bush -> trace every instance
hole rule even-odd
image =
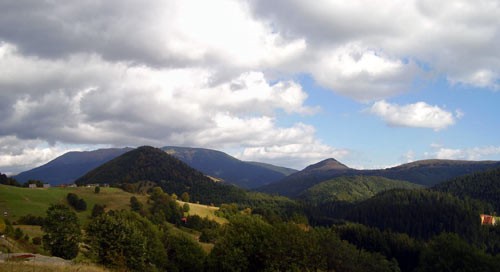
[[[133,195],[130,199],[130,202],[131,210],[140,213],[143,209],[143,204],[134,196]]]
[[[42,241],[41,237],[33,237],[32,239],[32,243],[35,245],[41,245]]]
[[[44,218],[40,216],[36,216],[29,214],[28,215],[22,216],[17,220],[18,224],[27,225],[31,225],[42,226],[44,223]]]
[[[50,251],[52,255],[66,259],[72,259],[77,256],[79,249],[79,243],[81,240],[81,231],[77,216],[70,208],[62,204],[55,204],[57,205],[52,205],[48,208],[45,223],[42,227],[42,229],[45,233],[43,240],[44,248]]]
[[[218,238],[220,237],[220,232],[222,232],[218,229],[203,229],[199,238],[199,241],[205,243],[215,243]]]
[[[87,205],[84,199],[83,198],[79,198],[78,195],[77,195],[73,193],[68,193],[67,198],[68,203],[74,208],[78,211],[84,211],[87,209]]]
[[[189,212],[190,208],[189,204],[187,203],[186,202],[183,206],[183,211],[185,212]]]
[[[82,198],[80,198],[77,203],[76,207],[74,208],[78,211],[85,211],[87,209],[87,205],[84,199]]]
[[[184,234],[176,235],[171,233],[167,233],[163,238],[163,242],[165,247],[167,251],[169,263],[168,271],[183,271],[188,272],[203,271],[204,263],[206,256],[203,250],[198,243],[188,236]]]
[[[186,227],[189,228],[196,230],[201,231],[205,229],[218,229],[220,226],[220,224],[214,221],[207,218],[208,217],[202,218],[197,215],[193,215],[187,217]]]
[[[1,234],[5,233],[7,228],[7,224],[5,222],[1,217],[0,219],[0,234]]]
[[[95,204],[92,210],[91,217],[94,218],[99,216],[103,214],[104,214],[105,210],[105,205]]]
[[[190,198],[188,193],[186,192],[185,192],[181,194],[181,200],[184,202],[189,202]]]
[[[20,228],[16,228],[14,232],[14,239],[17,240],[21,239],[22,238],[24,234],[22,230]]]
[[[88,238],[88,243],[91,247],[91,252],[95,256],[98,263],[121,270],[127,268],[133,271],[148,271],[158,269],[163,271],[166,265],[167,255],[161,241],[160,231],[148,220],[133,212],[123,210],[121,211],[111,211],[93,219],[87,227],[86,231]]]

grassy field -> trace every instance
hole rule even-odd
[[[33,189],[0,185],[0,216],[7,212],[6,218],[13,222],[22,216],[29,214],[40,216],[45,216],[47,208],[52,204],[59,203],[67,204],[66,197],[68,193],[74,193],[85,200],[87,204],[87,211],[77,213],[81,223],[84,224],[88,222],[92,207],[96,204],[106,205],[106,210],[117,209],[129,209],[130,198],[135,195],[141,203],[146,204],[148,196],[146,195],[132,194],[117,188],[106,188],[102,187],[99,194],[94,193],[94,188],[90,187],[64,188],[51,188],[45,189],[41,188]],[[222,224],[227,223],[227,219],[216,216],[215,212],[220,208],[211,206],[192,203],[188,203],[190,207],[189,215],[198,215],[202,217],[207,217]],[[181,206],[186,202],[178,201]]]
[[[52,204],[59,203],[67,204],[66,197],[68,193],[74,193],[85,200],[87,204],[87,211],[77,213],[81,224],[83,225],[89,222],[92,208],[95,204],[106,205],[106,210],[117,209],[130,209],[129,203],[132,196],[136,196],[138,200],[148,207],[147,202],[148,196],[128,193],[118,188],[106,188],[102,187],[99,194],[94,193],[94,188],[81,187],[75,188],[50,188],[46,189],[40,188],[34,189],[0,185],[0,216],[14,222],[22,216],[29,214],[45,217],[47,208]],[[216,216],[215,212],[220,208],[216,207],[192,203],[188,203],[190,207],[189,215],[198,215],[201,217],[207,217],[221,224],[228,223],[227,219]],[[31,238],[43,236],[43,232],[39,226],[15,225]],[[200,233],[189,229],[181,228],[179,229],[172,225],[172,231],[190,235],[194,240],[198,240]],[[77,271],[78,267],[65,267],[57,268],[63,270],[50,270],[55,267],[44,267],[36,265],[36,271]],[[27,246],[23,246],[19,243],[19,248],[10,248],[14,252],[40,252],[40,249],[36,250]],[[199,243],[207,253],[213,248],[213,244]],[[22,264],[15,264],[16,269],[12,271],[24,271],[25,266]],[[103,270],[81,270],[79,271],[104,271]],[[186,203],[178,200],[179,205],[183,205]],[[0,264],[0,272],[2,271],[2,264]],[[7,217],[3,214],[7,211]]]
[[[41,188],[33,189],[0,185],[0,213],[8,212],[6,218],[13,222],[22,216],[29,214],[40,216],[45,216],[47,208],[52,204],[61,203],[66,203],[66,197],[69,192],[74,193],[85,200],[87,204],[87,211],[77,213],[81,223],[85,224],[89,219],[91,213],[92,207],[96,204],[106,205],[107,209],[129,209],[130,197],[134,195],[117,188],[102,188],[98,194],[94,193],[94,188],[81,187],[75,188],[51,188],[45,189]],[[142,203],[146,203],[147,199],[147,195],[135,195]]]
[[[208,218],[217,222],[221,224],[224,224],[228,222],[226,218],[219,217],[214,213],[220,208],[218,207],[217,207],[205,205],[193,203],[188,203],[190,207],[190,209],[188,213],[190,215],[197,215],[203,218],[208,217]],[[178,201],[178,202],[181,207],[187,202]]]

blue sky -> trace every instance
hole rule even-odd
[[[312,163],[332,157],[354,168],[382,168],[422,159],[500,160],[499,122],[500,58],[500,3],[494,0],[468,1],[379,1],[227,0],[200,1],[196,0],[59,2],[34,0],[0,2],[0,172],[12,174],[40,165],[68,151],[115,147],[149,145],[158,146],[173,145],[211,148],[224,151],[243,160],[260,161],[301,169]]]

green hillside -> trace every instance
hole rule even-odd
[[[156,182],[163,180],[173,180],[187,184],[197,181],[211,181],[205,175],[159,149],[147,146],[143,146],[128,152],[106,163],[87,173],[82,177],[75,181],[76,184],[81,185],[95,183],[107,183],[111,184],[128,183],[133,183],[145,180]]]
[[[130,197],[134,195],[117,188],[106,188],[102,187],[99,194],[94,193],[94,188],[80,187],[72,188],[68,187],[64,188],[55,187],[46,189],[40,188],[34,189],[0,185],[0,212],[8,212],[7,218],[14,222],[20,217],[29,214],[40,216],[45,216],[47,208],[52,204],[59,203],[63,203],[67,204],[66,197],[68,193],[75,193],[87,203],[87,210],[77,214],[81,222],[86,222],[91,214],[92,207],[96,204],[106,205],[107,209],[129,209]],[[142,203],[146,203],[147,195],[135,195]]]
[[[89,172],[74,183],[81,185],[97,183],[101,184],[105,183],[117,186],[119,185],[135,183],[142,181],[150,181],[159,186],[166,192],[170,194],[174,193],[180,195],[185,192],[188,192],[193,202],[198,201],[205,204],[216,204],[236,202],[245,197],[245,191],[232,185],[227,185],[216,183],[211,179],[200,172],[192,168],[185,163],[174,157],[159,149],[147,146],[144,146],[128,152],[112,160]]]
[[[447,182],[437,185],[433,189],[438,191],[447,192],[457,196],[461,198],[468,197],[481,200],[491,204],[496,212],[500,211],[500,167],[495,169],[483,172],[479,172],[472,174],[456,178]]]
[[[135,196],[141,203],[146,204],[148,195],[132,194],[124,191],[118,188],[105,187],[101,187],[100,193],[96,194],[93,187],[61,188],[57,187],[45,189],[40,188],[34,189],[10,186],[0,185],[0,213],[8,212],[6,218],[13,222],[23,216],[30,214],[45,217],[47,208],[52,204],[57,203],[63,203],[67,204],[66,197],[68,193],[74,193],[85,200],[87,204],[87,210],[82,212],[77,212],[80,222],[84,223],[88,222],[92,208],[96,204],[105,205],[107,210],[111,210],[130,209],[130,197]],[[224,223],[228,221],[215,215],[215,211],[219,209],[218,207],[189,203],[190,207],[189,215],[198,215],[203,218],[207,217],[220,223]],[[179,201],[181,205],[185,203]]]
[[[381,192],[393,189],[414,189],[419,188],[422,186],[404,181],[393,180],[382,177],[372,176],[345,176],[322,182],[308,189],[301,194],[300,198],[309,203],[317,204],[334,201],[353,202],[364,200],[369,198]]]
[[[480,230],[479,214],[483,212],[484,207],[479,202],[463,200],[450,194],[421,189],[409,190],[396,189],[381,193],[369,199],[353,204],[342,206],[326,203],[318,208],[326,216],[343,219],[384,230],[390,230],[395,232],[406,233],[410,236],[419,239],[428,239],[442,232],[453,232],[470,241],[479,240]]]

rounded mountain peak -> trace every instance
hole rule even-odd
[[[311,165],[305,168],[304,171],[319,171],[338,170],[345,170],[350,169],[349,167],[332,158],[328,158],[330,159],[327,159]]]

